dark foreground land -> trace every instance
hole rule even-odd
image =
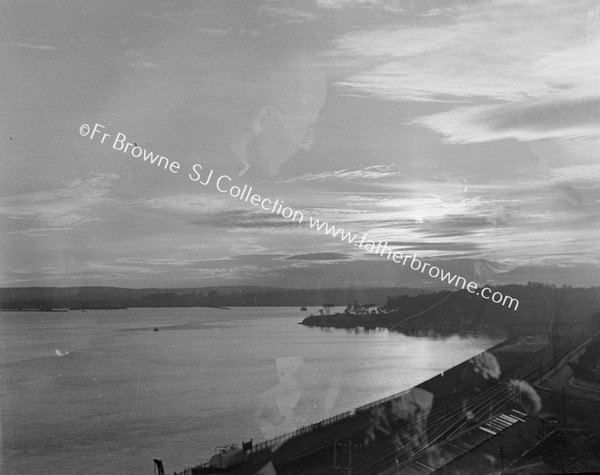
[[[519,305],[516,310],[497,304],[465,291],[443,291],[424,295],[391,297],[385,305],[369,312],[356,312],[353,307],[344,313],[312,315],[302,320],[303,325],[336,328],[386,328],[410,334],[417,334],[430,331],[446,334],[465,332],[500,330],[510,338],[525,335],[547,334],[565,329],[585,332],[593,325],[600,323],[600,288],[586,288],[558,287],[539,284],[529,284],[525,286],[515,285],[493,288],[519,300]]]
[[[478,475],[490,473],[567,473],[600,468],[598,445],[600,406],[600,387],[582,390],[578,381],[563,375],[574,361],[597,359],[596,350],[588,351],[593,339],[588,335],[572,332],[553,341],[541,336],[505,342],[411,389],[273,440],[264,442],[245,451],[245,461],[232,467],[216,471],[206,465],[188,469],[180,474],[201,475],[210,473],[253,474],[401,474],[458,473]]]
[[[309,316],[302,324],[338,328],[387,328],[409,334],[485,331],[506,331],[506,342],[409,390],[255,446],[245,452],[245,461],[220,472],[242,475],[259,474],[411,474],[566,473],[600,470],[598,457],[600,425],[600,342],[596,339],[600,329],[600,289],[572,289],[532,284],[501,288],[504,293],[520,299],[519,311],[504,308],[465,292],[441,292],[434,294],[390,298],[386,305],[369,313],[360,310],[370,306],[351,305],[345,314]],[[214,467],[200,466],[181,473],[188,475],[215,473]]]

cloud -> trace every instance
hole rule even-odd
[[[205,28],[198,28],[200,29],[196,29],[196,32],[203,34],[207,34],[207,35],[216,37],[221,36],[228,35],[231,31],[228,29]]]
[[[280,216],[255,210],[236,210],[205,215],[201,219],[192,221],[190,223],[199,226],[212,226],[230,229],[241,228],[285,228],[296,227],[299,225],[292,221],[284,219]]]
[[[219,194],[199,193],[194,194],[186,194],[170,195],[159,197],[139,200],[135,202],[136,206],[153,209],[186,214],[210,214],[224,212],[230,210],[241,210],[248,209],[247,205],[241,202]]]
[[[263,5],[259,10],[271,18],[275,18],[289,24],[292,23],[302,23],[314,21],[318,18],[314,13],[290,7],[278,7],[271,5]]]
[[[228,196],[205,194],[184,194],[139,200],[135,203],[137,207],[147,208],[170,213],[174,212],[190,218],[190,223],[197,226],[204,226],[219,227],[231,229],[238,228],[284,228],[298,226],[293,221],[286,219],[281,216],[252,206],[239,200],[235,200]]]
[[[118,57],[118,60],[126,63],[130,66],[139,69],[156,69],[160,68],[160,65],[154,62],[148,60],[148,55],[144,52],[140,50],[133,48],[128,48],[121,53]],[[128,42],[123,42],[121,43],[127,44]]]
[[[111,182],[119,177],[118,175],[110,174],[101,174],[90,178],[74,180],[62,188],[49,191],[30,192],[3,198],[0,198],[0,215],[13,219],[29,219],[43,223],[47,226],[58,228],[68,226],[75,226],[99,219],[94,213],[94,208],[105,205],[111,201],[110,194]]]
[[[425,240],[423,241],[416,242],[394,241],[388,242],[388,246],[396,246],[403,251],[423,251],[438,250],[451,251],[455,253],[477,250],[480,246],[475,242],[461,241],[462,242],[436,241]]]
[[[379,180],[383,178],[387,178],[401,175],[401,171],[397,170],[397,165],[393,164],[387,165],[376,165],[354,170],[350,170],[344,169],[333,171],[318,173],[311,173],[280,181],[286,183],[300,181],[305,182],[312,181],[335,180],[341,179],[350,180]]]
[[[399,2],[389,1],[386,2],[382,0],[316,0],[316,6],[319,8],[331,10],[339,10],[346,7],[351,7],[372,6],[384,4],[396,4]]]
[[[588,183],[595,184],[600,183],[600,164],[586,164],[584,165],[578,165],[559,167],[553,168],[548,174],[548,180],[563,184],[569,182],[583,184]]]
[[[31,237],[47,237],[51,236],[51,233],[66,231],[69,231],[75,229],[74,227],[41,227],[39,228],[32,228],[15,231],[8,231],[7,234],[11,234],[24,236]]]
[[[599,120],[597,79],[600,75],[600,26],[598,1],[588,0],[569,4],[556,0],[549,0],[541,5],[539,1],[516,2],[508,0],[493,0],[468,6],[460,5],[445,9],[432,17],[411,16],[413,21],[374,30],[359,30],[344,35],[335,40],[331,57],[338,60],[346,75],[335,84],[343,91],[397,101],[418,101],[462,104],[457,107],[412,121],[444,134],[448,143],[473,143],[510,138],[527,141],[549,138],[567,140],[584,137],[599,137]],[[331,2],[337,6],[346,2]]]
[[[323,261],[342,260],[346,260],[350,257],[346,254],[337,253],[333,252],[321,252],[319,253],[315,253],[299,254],[290,256],[285,259],[290,260],[314,260]]]
[[[161,67],[157,64],[152,62],[141,60],[137,60],[139,61],[135,61],[130,65],[136,68],[143,69],[157,69]]]
[[[395,58],[407,58],[442,49],[458,36],[458,32],[453,29],[442,29],[430,27],[413,28],[390,30],[381,29],[366,31],[359,31],[347,34],[333,43],[339,48],[338,54],[349,54],[385,62]]]
[[[535,100],[492,106],[478,106],[464,107],[417,119],[411,123],[424,125],[439,132],[445,136],[448,143],[473,143],[504,139],[515,139],[523,141],[531,141],[545,139],[600,139],[600,96],[574,99],[561,99],[557,97],[543,100]]]
[[[180,23],[183,19],[183,15],[178,12],[164,12],[158,13],[142,12],[142,16],[152,19],[170,22],[171,23]]]
[[[286,254],[264,253],[259,253],[255,254],[251,254],[235,255],[230,257],[229,259],[238,259],[251,260],[256,259],[260,260],[271,259],[276,259],[286,257]]]
[[[591,225],[599,220],[596,204],[600,198],[600,187],[594,179],[600,172],[597,164],[582,163],[578,165],[554,166],[537,175],[494,181],[488,184],[465,184],[460,180],[407,180],[404,176],[396,182],[390,181],[383,189],[360,191],[355,189],[352,194],[337,191],[319,195],[322,199],[309,209],[310,215],[353,234],[367,233],[369,240],[387,242],[395,250],[415,252],[422,258],[446,259],[458,257],[493,261],[494,265],[478,265],[478,274],[495,276],[509,271],[519,265],[531,265],[535,263],[546,265],[584,264],[600,250],[600,230]],[[355,255],[356,248],[340,240],[306,228],[305,233],[318,234],[319,243],[331,244],[327,251],[340,251]]]
[[[22,48],[33,49],[45,51],[46,51],[56,50],[60,48],[48,45],[34,44],[27,42],[14,42],[10,45]]]

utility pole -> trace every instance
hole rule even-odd
[[[338,442],[334,439],[333,456],[333,461],[332,470],[339,471],[344,471],[348,475],[352,475],[352,441],[345,442]],[[345,448],[347,448],[347,465],[344,465],[340,459],[344,458],[338,453],[338,446]]]
[[[333,444],[333,458],[332,469],[335,469],[337,465],[337,440],[334,439]]]
[[[562,389],[562,403],[563,423],[563,427],[566,431],[567,424],[566,411],[566,394],[564,386]]]

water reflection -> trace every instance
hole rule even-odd
[[[343,327],[328,326],[304,325],[312,330],[316,330],[324,332],[343,331],[347,334],[368,334],[370,335],[383,333],[387,334],[392,333],[400,334],[411,337],[425,337],[436,340],[444,340],[456,336],[468,338],[475,337],[487,337],[498,338],[502,337],[495,331],[488,332],[482,331],[458,331],[448,328],[449,329],[435,328],[437,329],[427,328],[399,329],[396,330],[380,326],[365,326]]]
[[[285,460],[289,455],[305,447],[311,437],[332,436],[334,460],[354,473],[411,473],[423,467],[443,468],[449,473],[487,473],[503,470],[505,466],[518,460],[520,455],[548,435],[547,424],[538,417],[542,410],[542,400],[534,387],[521,376],[547,356],[548,349],[533,356],[526,353],[503,355],[502,348],[496,352],[486,351],[447,371],[404,392],[359,408],[339,421],[331,420],[318,425],[319,436],[300,434],[277,447],[268,473],[314,473],[307,471],[295,471],[301,464],[292,469]],[[425,360],[427,356],[418,345],[412,345],[410,354],[415,358]],[[317,469],[318,459],[303,461]],[[330,459],[323,461],[324,466],[331,467]],[[506,370],[502,370],[502,360],[507,364]],[[376,330],[381,334],[388,331]]]

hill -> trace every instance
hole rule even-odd
[[[41,308],[104,309],[135,307],[203,307],[258,306],[321,306],[325,301],[342,307],[355,300],[372,302],[378,305],[383,305],[389,296],[416,295],[423,293],[421,289],[407,288],[370,288],[294,289],[248,286],[229,286],[224,287],[184,288],[177,289],[159,288],[136,289],[113,287],[40,287],[6,288],[0,289],[0,309],[37,309]]]

